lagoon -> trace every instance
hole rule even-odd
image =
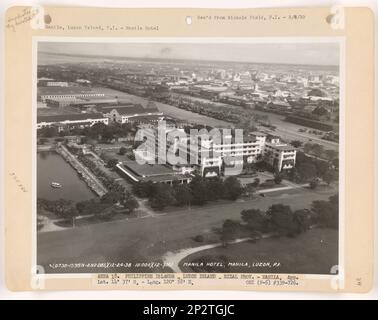
[[[80,201],[87,200],[97,197],[79,176],[75,170],[58,154],[52,151],[37,152],[37,197],[49,200],[54,200],[63,199],[75,201]],[[62,188],[51,188],[51,182],[57,182],[61,184]]]

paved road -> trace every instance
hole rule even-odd
[[[311,139],[313,143],[315,142],[322,145],[327,149],[330,149],[338,151],[339,146],[338,143],[321,139],[319,137],[312,134],[298,132],[298,129],[303,128],[309,129],[303,126],[284,121],[284,116],[272,113],[265,112],[258,110],[251,110],[252,113],[261,115],[268,116],[271,124],[278,128],[270,133],[275,134],[288,141],[297,140],[307,143]],[[166,115],[176,118],[189,121],[189,122],[221,128],[235,127],[233,123],[220,120],[202,115],[182,109],[163,103],[155,102],[158,109]],[[136,103],[140,103],[145,106],[149,102],[145,98],[126,93],[113,89],[100,87],[100,89],[107,94],[117,95],[121,99]],[[234,107],[236,113],[240,107],[229,105],[226,106],[230,107]],[[216,104],[225,105],[225,104],[217,102]],[[205,100],[203,100],[209,102],[211,101]]]
[[[256,110],[252,110],[253,113],[264,116],[268,116],[271,124],[277,127],[276,130],[272,131],[272,134],[277,134],[282,138],[289,141],[292,140],[298,140],[303,142],[307,142],[311,139],[313,144],[315,142],[322,145],[327,149],[330,149],[338,151],[339,144],[335,142],[326,140],[319,138],[319,136],[305,132],[299,132],[298,129],[303,129],[312,130],[311,128],[304,126],[285,121],[285,116],[273,113]]]
[[[269,194],[265,198],[257,197],[251,200],[207,206],[199,208],[177,210],[163,215],[104,223],[60,231],[42,233],[38,234],[38,264],[45,266],[45,269],[49,272],[48,263],[109,262],[159,261],[167,251],[182,249],[194,244],[190,239],[194,236],[221,226],[225,219],[240,219],[240,211],[249,208],[259,208],[265,210],[273,203],[282,203],[291,205],[292,209],[308,208],[313,200],[327,199],[333,192],[316,192],[305,189],[291,190]],[[124,271],[136,272],[136,270],[117,270],[112,271]],[[66,270],[65,272],[79,272],[76,270]]]
[[[278,127],[273,132],[273,130],[269,131],[274,135],[275,134],[281,137],[281,138],[290,142],[292,140],[298,140],[304,143],[316,143],[322,145],[325,149],[329,149],[337,151],[339,150],[339,144],[335,142],[325,140],[315,136],[307,134],[300,133],[295,131],[284,128],[284,124],[275,123],[271,122]]]

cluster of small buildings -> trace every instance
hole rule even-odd
[[[220,86],[212,84],[195,84],[176,86],[172,87],[170,91],[180,94],[229,104],[251,108],[262,105],[266,109],[278,109],[284,111],[290,111],[297,106],[301,109],[309,105],[315,106],[319,105],[328,106],[333,106],[336,99],[323,88],[318,88],[314,89],[302,87],[299,89],[297,85],[287,84],[287,85],[256,82],[251,85],[251,87],[229,86],[224,85]]]
[[[250,108],[263,106],[269,111],[290,112],[297,107],[301,109],[309,105],[328,105],[333,106],[339,97],[339,78],[335,72],[322,71],[314,72],[293,67],[288,70],[287,66],[280,68],[268,66],[264,69],[260,66],[250,67],[244,66],[232,67],[225,69],[207,65],[197,66],[168,64],[162,65],[157,69],[152,65],[145,64],[140,66],[140,70],[123,70],[106,79],[106,86],[140,96],[149,96],[157,100],[169,99],[173,93]],[[323,93],[314,95],[314,89],[320,89]]]

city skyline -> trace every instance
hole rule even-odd
[[[103,57],[144,59],[189,60],[246,63],[263,63],[281,64],[310,65],[339,66],[339,43],[243,43],[135,43],[97,43],[52,42],[48,42],[39,42],[38,48],[38,52],[57,55]],[[39,62],[43,64],[43,57],[39,57]]]

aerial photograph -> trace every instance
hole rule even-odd
[[[117,40],[104,42],[77,38],[74,42],[46,40],[38,42],[35,86],[36,138],[36,265],[47,274],[90,273],[211,273],[332,274],[339,263],[339,177],[340,47],[337,41],[273,41],[218,42],[214,40],[193,42],[121,42]]]

